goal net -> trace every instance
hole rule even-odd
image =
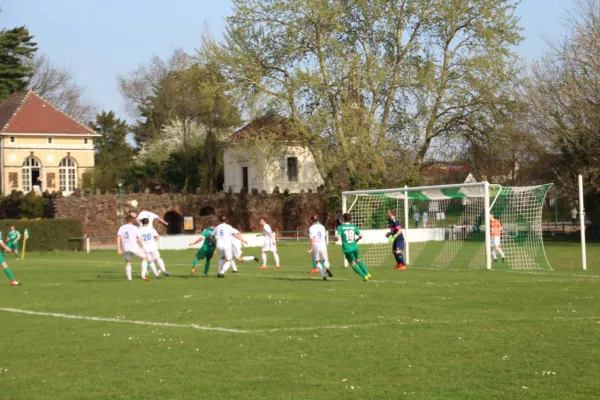
[[[364,238],[359,242],[361,257],[368,266],[392,266],[396,265],[392,252],[392,246],[386,237],[389,208],[393,209],[402,226],[405,238],[404,258],[409,267],[467,269],[551,270],[545,254],[542,237],[542,210],[546,194],[552,184],[524,187],[505,187],[484,183],[345,192],[342,199],[343,211],[351,214],[352,222],[360,228]],[[490,213],[501,223],[500,248],[504,253],[505,261],[492,247],[493,238],[490,231]]]

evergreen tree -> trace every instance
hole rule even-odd
[[[37,43],[32,41],[33,37],[26,27],[22,26],[8,30],[4,29],[0,31],[0,102],[4,100],[12,94],[19,91],[26,89],[28,81],[32,74],[32,68],[25,62],[32,58],[37,49]]]

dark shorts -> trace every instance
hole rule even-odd
[[[197,259],[204,259],[211,260],[214,254],[214,249],[200,248],[196,256]]]
[[[397,237],[396,237],[393,243],[393,247],[392,248],[394,252],[398,250],[403,251],[404,249],[405,243],[403,234],[401,234]]]
[[[343,251],[344,256],[349,263],[353,263],[355,261],[359,259],[359,254],[358,250],[354,250],[356,251],[344,252]]]

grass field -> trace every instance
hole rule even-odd
[[[162,253],[172,277],[156,281],[125,281],[122,263],[116,252],[28,254],[24,261],[7,258],[22,287],[9,287],[7,279],[0,284],[0,399],[451,399],[600,399],[600,290],[600,245],[588,246],[589,272],[581,271],[577,244],[551,244],[546,247],[554,272],[524,273],[501,271],[440,270],[372,268],[373,281],[364,282],[350,269],[342,268],[340,248],[330,247],[334,278],[326,282],[307,272],[311,266],[304,245],[281,245],[282,270],[259,272],[257,263],[242,264],[238,274],[228,274],[225,279],[210,278],[190,277],[188,273],[193,251]],[[248,249],[249,256],[258,250]]]

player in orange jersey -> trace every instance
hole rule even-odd
[[[503,251],[500,247],[501,236],[502,232],[502,225],[499,220],[495,219],[493,214],[490,212],[490,226],[491,238],[492,256],[495,262],[497,261],[496,250],[502,258],[502,262],[505,262],[505,255]]]

